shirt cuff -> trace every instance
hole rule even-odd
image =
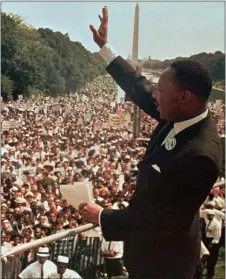
[[[116,51],[111,45],[107,43],[108,44],[106,44],[100,49],[99,54],[105,61],[107,64],[108,66],[116,57],[120,56],[119,55]]]
[[[102,233],[101,220],[101,214],[103,210],[102,208],[101,211],[99,213],[98,221],[100,229],[101,229],[101,233]]]
[[[219,240],[217,240],[213,239],[212,242],[212,244],[218,244],[219,242]]]

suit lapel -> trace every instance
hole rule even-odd
[[[146,151],[143,161],[144,161],[150,157],[151,153],[155,151],[155,150],[159,143],[160,145],[164,139],[168,134],[172,128],[173,127],[173,123],[171,122],[161,121],[155,130],[151,138],[151,140]]]

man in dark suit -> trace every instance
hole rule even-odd
[[[215,124],[207,107],[208,98],[212,87],[212,81],[209,71],[202,64],[187,60],[177,61],[164,71],[160,77],[157,88],[153,89],[148,83],[146,78],[136,72],[133,67],[122,58],[113,52],[107,42],[108,14],[107,7],[103,7],[103,16],[99,16],[101,23],[98,30],[90,26],[94,40],[101,48],[100,55],[108,61],[107,71],[120,86],[130,97],[134,103],[151,116],[159,121],[158,125],[148,146],[142,162],[138,164],[139,173],[135,192],[128,207],[123,210],[102,209],[96,204],[80,204],[80,210],[85,220],[100,225],[105,239],[109,241],[125,241],[124,260],[131,279],[189,279],[193,276],[200,254],[200,240],[199,209],[217,179],[220,172],[222,156],[220,142]]]

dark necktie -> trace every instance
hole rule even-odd
[[[61,274],[60,277],[60,279],[63,279],[63,274]]]
[[[108,247],[108,251],[110,251],[111,242],[110,240]]]
[[[174,124],[173,122],[168,122],[159,129],[160,130],[155,132],[157,132],[154,137],[151,141],[146,151],[144,159],[147,158],[150,153],[155,151],[158,147],[160,147],[162,143],[168,134],[171,130],[173,128]]]
[[[44,279],[44,276],[43,265],[41,267],[41,279]]]
[[[208,225],[206,227],[205,234],[206,234],[210,225],[212,221],[213,220],[209,220]]]

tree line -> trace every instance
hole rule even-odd
[[[1,50],[2,54],[1,59],[1,93],[4,100],[11,96],[15,100],[20,95],[27,96],[41,92],[45,93],[52,96],[65,93],[74,92],[100,75],[104,74],[106,66],[103,60],[97,54],[93,54],[85,49],[81,43],[71,41],[68,35],[57,32],[47,28],[41,28],[37,29],[25,23],[20,16],[13,14],[8,14],[1,12]]]
[[[165,69],[168,67],[175,61],[183,59],[191,59],[200,62],[204,64],[210,69],[214,82],[217,86],[217,87],[221,87],[224,83],[225,77],[225,54],[220,51],[216,51],[215,53],[208,53],[204,52],[190,56],[189,58],[185,57],[178,57],[174,59],[168,59],[163,61],[152,59],[151,59],[150,55],[144,62],[143,67],[148,69],[159,70]]]
[[[48,28],[41,28],[37,29],[25,23],[20,16],[13,14],[8,14],[1,12],[1,94],[4,99],[10,98],[17,99],[18,95],[29,96],[29,95],[39,93],[40,91],[52,96],[76,91],[83,86],[105,72],[106,65],[102,59],[98,54],[93,54],[85,49],[81,43],[71,41],[68,34],[63,34],[60,32],[55,32]],[[225,54],[220,51],[213,53],[205,53],[205,52],[190,56],[189,59],[193,59],[203,63],[208,66],[211,71],[215,83],[218,88],[224,89],[225,69]],[[184,58],[178,57],[174,59],[161,61],[152,59],[150,57],[144,61],[143,67],[148,69],[157,70],[167,68],[172,62]]]

